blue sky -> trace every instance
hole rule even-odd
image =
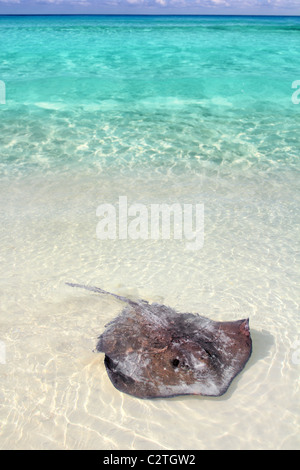
[[[196,14],[239,14],[284,15],[300,15],[300,0],[0,0],[0,14],[70,14],[78,14],[82,13],[89,14]]]

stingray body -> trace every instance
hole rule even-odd
[[[103,294],[111,295],[126,303],[125,309],[112,321],[106,325],[105,330],[98,339],[96,350],[105,354],[104,362],[109,377],[114,386],[122,392],[141,398],[169,397],[179,395],[191,395],[219,396],[225,393],[234,377],[243,369],[251,354],[252,346],[248,319],[228,322],[213,321],[200,315],[188,313],[178,313],[171,308],[155,303],[150,304],[144,300],[133,301],[124,297],[109,293],[98,288],[67,283],[74,287],[82,287]]]

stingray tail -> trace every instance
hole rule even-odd
[[[120,300],[130,304],[135,304],[137,303],[125,297],[114,294],[97,287],[92,286],[88,286],[79,284],[66,282],[66,285],[73,287],[81,288],[95,292],[101,294],[105,294],[110,295]]]

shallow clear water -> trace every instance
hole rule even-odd
[[[0,219],[1,274],[0,347],[0,448],[202,449],[219,448],[299,448],[299,228],[299,134],[300,106],[292,103],[292,83],[299,78],[300,18],[125,17],[0,17],[0,78],[6,85],[6,105],[0,105]],[[115,292],[165,303],[181,311],[196,312],[216,320],[233,320],[250,316],[254,352],[244,371],[234,381],[227,393],[221,398],[189,397],[144,401],[119,393],[109,382],[101,356],[91,353],[105,324],[123,307],[116,301],[65,286],[65,281],[88,283]],[[187,251],[184,240],[99,240],[96,236],[98,204],[115,203],[124,194],[130,203],[203,203],[205,208],[204,245],[200,251]]]

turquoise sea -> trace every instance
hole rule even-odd
[[[77,449],[300,449],[299,368],[300,364],[299,295],[299,234],[300,106],[297,102],[300,76],[300,17],[136,16],[0,16],[0,404],[0,448]],[[95,285],[112,292],[163,303],[183,312],[197,312],[212,319],[224,321],[249,317],[254,351],[248,364],[223,398],[185,397],[151,401],[141,400],[119,393],[108,380],[101,355],[92,354],[98,334],[122,308],[116,301],[65,286],[65,281]],[[96,235],[98,205],[104,203],[117,204],[119,196],[126,196],[129,203],[204,203],[204,245],[199,251],[186,251],[185,240],[99,240]]]
[[[89,168],[100,169],[115,168],[119,169],[157,167],[164,171],[171,167],[176,171],[202,172],[204,166],[229,171],[233,168],[254,171],[268,171],[297,168],[299,163],[299,108],[292,103],[292,83],[299,78],[300,51],[299,46],[300,18],[210,17],[108,17],[100,16],[48,17],[0,17],[0,79],[6,83],[7,105],[1,108],[1,174],[14,175],[34,170],[49,171]]]

